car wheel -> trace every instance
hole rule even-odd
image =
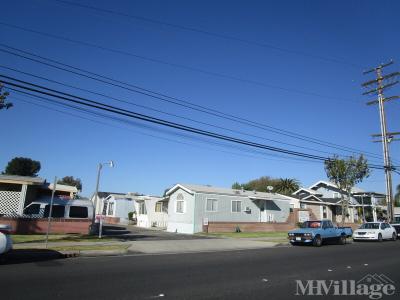
[[[293,246],[297,246],[299,244],[295,242],[291,242],[289,243]]]
[[[383,241],[383,238],[381,233],[379,233],[378,236],[378,241],[381,242]]]
[[[320,236],[318,235],[314,238],[313,242],[313,246],[320,247],[322,246],[322,240]]]
[[[390,240],[395,241],[396,241],[397,236],[396,233],[393,233],[392,235],[392,239]]]
[[[345,245],[346,243],[346,237],[347,236],[343,235],[341,237],[340,235],[339,242],[340,245]]]

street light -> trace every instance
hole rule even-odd
[[[99,187],[100,175],[102,168],[104,165],[108,165],[112,169],[115,165],[113,161],[108,161],[110,162],[100,163],[98,165],[98,169],[96,185],[95,197],[94,206],[95,214],[95,218],[93,219],[96,219],[96,213],[98,202],[98,193]],[[103,237],[102,236],[102,216],[99,221],[99,238]],[[103,214],[102,210],[101,212],[101,216]],[[100,208],[101,210],[101,207]]]

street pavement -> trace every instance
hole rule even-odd
[[[320,248],[306,246],[290,247],[292,246],[250,250],[180,254],[142,254],[126,256],[63,259],[40,262],[0,266],[0,299],[157,299],[310,299],[370,299],[365,296],[296,296],[296,280],[316,279],[320,280],[327,279],[341,280],[350,279],[357,281],[369,274],[383,274],[392,280],[397,289],[396,294],[387,298],[398,299],[400,287],[400,261],[399,257],[400,241],[388,242],[379,243],[356,243],[344,245],[326,245]]]

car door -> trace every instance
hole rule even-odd
[[[390,228],[389,226],[389,229],[386,223],[381,223],[382,237],[385,239],[387,239],[391,237]]]
[[[393,226],[392,228],[390,224],[385,224],[386,226],[385,231],[387,235],[386,239],[387,237],[388,239],[392,238],[393,230]]]
[[[384,239],[386,238],[385,227],[386,227],[384,223],[380,223],[379,232],[382,236],[383,240]]]
[[[324,221],[323,224],[324,237],[328,239],[334,238],[335,236],[335,232],[333,226],[333,224],[329,221]]]

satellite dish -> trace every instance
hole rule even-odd
[[[274,189],[273,186],[267,186],[267,190],[270,192]]]

